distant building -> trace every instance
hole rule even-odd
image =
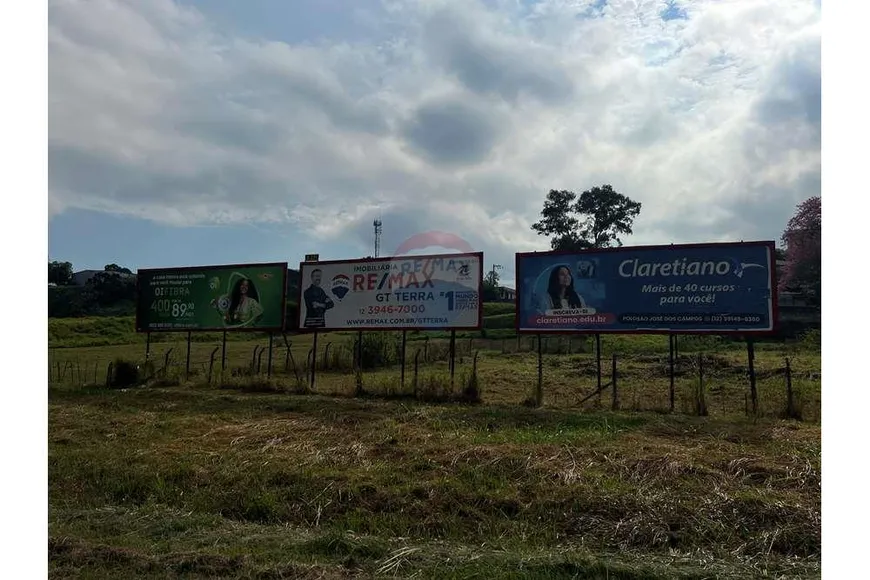
[[[516,297],[516,293],[515,289],[502,286],[498,286],[498,293],[499,301],[508,302],[515,301]]]

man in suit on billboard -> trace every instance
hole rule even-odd
[[[312,271],[310,278],[311,282],[308,288],[304,291],[303,296],[306,309],[305,319],[303,325],[306,328],[321,328],[325,326],[325,311],[334,307],[334,303],[328,296],[321,286],[322,272],[319,268]]]

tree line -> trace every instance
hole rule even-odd
[[[114,315],[132,315],[135,311],[136,287],[136,277],[130,269],[114,264],[109,264],[89,278],[83,286],[75,283],[72,263],[64,261],[50,261],[48,265],[49,300],[48,305],[48,317],[68,317],[105,314]]]

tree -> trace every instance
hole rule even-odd
[[[97,272],[86,284],[86,290],[89,297],[95,304],[102,307],[109,306],[125,300],[135,300],[136,290],[136,281],[132,278],[119,276],[119,273],[111,271]]]
[[[110,272],[114,272],[124,274],[132,274],[132,272],[129,268],[121,267],[114,263],[105,266],[103,271]]]
[[[71,283],[73,274],[72,265],[70,262],[65,262],[53,261],[48,263],[48,282],[53,283],[59,286],[63,285],[67,285]]]
[[[576,251],[592,248],[600,248],[623,245],[619,235],[632,235],[632,226],[641,209],[641,204],[614,190],[611,185],[605,184],[585,191],[578,197],[574,192],[565,190],[550,190],[541,213],[542,219],[530,227],[540,235],[553,236],[551,240],[551,249],[556,250]]]
[[[815,195],[798,205],[795,215],[789,220],[781,239],[785,247],[786,255],[782,276],[779,282],[780,290],[791,288],[805,291],[819,301],[821,293],[821,198]]]
[[[500,279],[497,270],[494,268],[486,273],[484,277],[482,292],[484,302],[489,302],[499,300],[499,295],[498,288]]]

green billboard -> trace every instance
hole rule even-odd
[[[284,329],[287,262],[279,263],[249,264],[138,270],[137,275],[137,297],[136,330],[142,332],[178,331],[280,331]]]

